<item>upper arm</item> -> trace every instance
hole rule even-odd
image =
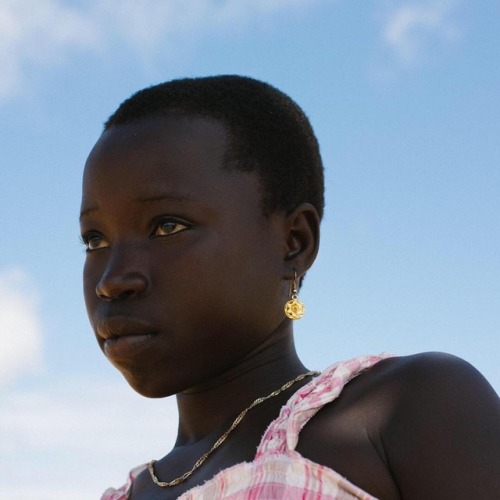
[[[391,417],[382,431],[381,437],[390,470],[404,499],[444,499],[500,498],[500,399],[482,375],[468,363],[452,356],[437,354],[425,354],[404,358],[392,375],[399,377],[397,385],[398,391]]]

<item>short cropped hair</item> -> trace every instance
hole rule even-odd
[[[149,118],[177,114],[217,119],[224,124],[229,141],[225,157],[225,168],[257,173],[263,186],[263,210],[266,215],[282,210],[289,214],[304,201],[314,205],[321,219],[324,208],[324,182],[323,167],[317,140],[310,123],[303,111],[291,98],[269,84],[247,77],[232,75],[178,79],[140,90],[122,103],[106,122],[104,129]]]

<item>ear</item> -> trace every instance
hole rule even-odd
[[[293,279],[293,274],[292,269],[295,269],[299,277],[303,276],[307,270],[311,267],[317,255],[319,247],[319,216],[314,206],[309,203],[302,203],[291,213],[286,218],[286,243],[285,264],[286,268],[285,272],[288,279]]]

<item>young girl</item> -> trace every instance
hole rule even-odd
[[[314,262],[319,245],[319,224],[323,211],[323,170],[317,142],[306,116],[291,99],[267,84],[237,75],[172,81],[139,92],[124,102],[110,118],[86,162],[81,217],[82,238],[87,248],[84,283],[87,311],[101,350],[138,393],[155,399],[176,394],[180,423],[175,447],[162,458],[134,469],[122,489],[107,489],[102,499],[293,499],[500,499],[500,400],[484,378],[466,362],[445,354],[423,354],[406,357],[366,356],[335,364],[320,374],[303,366],[293,346],[293,322],[305,312],[298,296],[302,278]]]

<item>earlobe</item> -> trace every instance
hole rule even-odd
[[[301,277],[312,265],[317,255],[319,247],[319,216],[314,206],[309,203],[303,203],[287,216],[287,230],[285,262],[289,273],[291,268],[295,268]]]

